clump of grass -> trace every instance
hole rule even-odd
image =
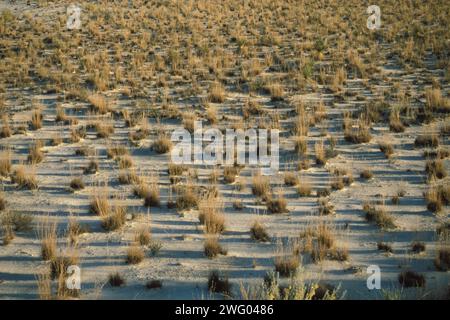
[[[385,157],[389,159],[393,154],[394,153],[394,149],[391,143],[390,143],[386,140],[379,142],[379,148],[381,152],[385,155]]]
[[[144,206],[149,207],[159,207],[160,205],[160,194],[159,187],[157,182],[154,182],[150,184],[150,185],[146,190],[143,197],[144,199]]]
[[[297,191],[300,196],[310,196],[312,192],[312,188],[310,183],[307,179],[303,178],[301,178],[297,187]]]
[[[288,213],[289,211],[287,208],[287,202],[285,198],[282,193],[281,193],[276,196],[277,197],[272,196],[267,199],[267,204],[266,202],[268,212],[275,214]]]
[[[11,172],[12,165],[11,162],[11,151],[8,149],[0,151],[0,177],[7,177]]]
[[[81,177],[75,177],[77,178],[73,178],[70,183],[70,188],[74,191],[81,190],[85,188],[85,187],[84,183]]]
[[[285,185],[290,186],[294,186],[298,185],[299,181],[298,177],[297,176],[294,172],[286,171],[284,174],[284,181]]]
[[[67,236],[69,240],[70,244],[75,245],[77,244],[79,235],[86,233],[90,231],[89,226],[85,224],[81,224],[77,221],[75,217],[71,216],[69,220],[67,231]]]
[[[74,265],[78,265],[79,259],[77,254],[75,250],[71,250],[71,252],[69,253],[59,255],[55,255],[50,261],[50,273],[51,279],[59,278],[63,278],[63,279],[67,277],[67,270],[69,266]]]
[[[136,171],[130,171],[126,172],[122,171],[119,174],[118,179],[119,183],[124,184],[131,184],[138,185],[142,183],[143,182],[141,177],[138,176],[135,172]]]
[[[146,246],[150,244],[151,240],[151,235],[150,231],[148,227],[141,227],[135,234],[134,238],[135,242],[140,244],[142,246]]]
[[[344,137],[346,141],[358,144],[361,143],[366,143],[370,142],[371,139],[370,128],[369,124],[365,121],[360,119],[358,122],[358,129],[354,130],[351,126],[347,126],[344,130]]]
[[[39,109],[35,109],[32,114],[31,121],[30,125],[33,130],[37,130],[42,128],[43,115]]]
[[[215,103],[223,103],[225,100],[226,95],[225,94],[225,90],[223,86],[223,85],[218,82],[214,82],[214,84],[213,82],[209,88],[208,97],[208,99],[209,101]]]
[[[220,254],[221,255],[225,255],[227,254],[227,250],[220,245],[218,240],[218,236],[214,235],[208,235],[205,240],[204,247],[204,252],[205,256],[211,259],[214,258]]]
[[[144,260],[145,254],[143,248],[136,243],[132,243],[127,249],[126,256],[127,254],[126,261],[129,264],[138,264]]]
[[[198,206],[199,210],[199,221],[203,224],[205,228],[205,232],[209,234],[217,234],[222,233],[225,229],[225,218],[222,212],[222,202],[213,195],[211,195],[201,200]]]
[[[425,171],[428,175],[429,179],[433,178],[442,179],[446,177],[447,175],[447,170],[446,170],[444,161],[440,159],[435,159],[437,160],[428,160],[426,163],[425,167]]]
[[[255,196],[263,198],[266,198],[270,190],[270,185],[268,177],[262,176],[260,172],[259,172],[252,176],[252,192]]]
[[[113,158],[126,156],[129,155],[129,152],[126,146],[122,145],[117,145],[115,146],[114,146],[107,148],[106,153],[107,151],[107,157],[111,159]]]
[[[110,205],[107,193],[105,192],[94,191],[94,195],[92,197],[90,205],[90,209],[92,213],[102,217],[106,216],[110,213],[111,209],[111,205]]]
[[[437,270],[446,272],[446,271],[450,270],[450,248],[444,246],[438,250],[434,263]]]
[[[430,186],[428,190],[425,194],[425,198],[427,203],[427,209],[433,212],[441,212],[444,205],[448,205],[450,202],[450,186],[446,185],[439,185],[434,183]]]
[[[41,149],[43,146],[43,145],[42,141],[38,141],[32,145],[29,151],[28,160],[29,163],[33,164],[37,164],[43,161],[44,157],[44,155],[41,150]]]
[[[270,241],[270,237],[267,231],[265,226],[258,221],[255,221],[250,229],[251,238],[254,240],[262,242],[266,242]]]
[[[97,138],[108,138],[114,133],[114,129],[113,125],[104,123],[103,122],[99,122],[95,124],[95,129],[97,133]]]
[[[147,280],[145,287],[150,290],[151,289],[157,289],[162,288],[162,281],[160,280],[149,280],[148,282]]]
[[[116,160],[118,161],[119,169],[127,169],[132,167],[133,165],[133,161],[131,157],[127,155],[119,157]]]
[[[424,242],[417,241],[413,241],[411,245],[411,251],[414,253],[420,253],[425,251],[426,250],[426,246]]]
[[[126,283],[125,279],[117,272],[115,272],[108,275],[108,282],[110,286],[115,287],[119,287],[125,285]]]
[[[0,192],[0,212],[6,209],[7,202],[4,197],[3,193]]]
[[[231,285],[227,276],[224,276],[219,273],[219,271],[215,270],[209,274],[208,279],[208,287],[209,291],[217,293],[220,293],[228,297],[232,295],[231,288],[232,290],[232,285]]]
[[[89,164],[83,169],[83,173],[86,174],[93,174],[97,173],[99,169],[99,165],[97,160],[93,159],[92,158],[89,162]]]
[[[373,172],[369,169],[365,169],[360,173],[360,177],[363,179],[369,180],[369,179],[373,178]]]
[[[46,217],[43,222],[39,225],[38,229],[38,233],[41,240],[41,256],[44,261],[48,261],[56,259],[57,247],[57,242],[56,223],[50,222],[48,217]]]
[[[399,274],[398,279],[399,283],[404,287],[406,288],[415,287],[424,287],[426,283],[426,279],[425,279],[424,275],[418,273],[410,270],[406,271],[404,271]]]
[[[224,176],[224,182],[230,184],[230,183],[234,183],[238,174],[239,170],[237,167],[231,166],[233,167],[225,167],[223,172]]]
[[[180,191],[180,195],[179,193],[176,200],[176,206],[177,210],[189,210],[198,207],[199,202],[199,198],[192,186],[187,186],[181,189]]]
[[[293,252],[292,248],[286,248],[282,245],[279,245],[277,255],[274,262],[275,266],[275,272],[279,272],[280,276],[284,277],[288,277],[292,276],[296,273],[298,268],[299,268],[300,264],[299,256]]]
[[[90,103],[92,111],[99,114],[105,114],[109,112],[110,110],[109,104],[104,96],[97,94],[95,94],[88,97],[88,102]]]
[[[164,154],[168,152],[172,149],[172,142],[169,138],[164,135],[160,135],[153,143],[152,145],[152,149],[159,154]]]
[[[396,227],[393,217],[388,213],[384,207],[377,207],[374,205],[367,203],[366,202],[363,206],[363,211],[366,213],[365,217],[367,221],[371,222],[375,222],[380,228],[387,229],[392,229]]]
[[[187,166],[181,164],[169,163],[168,168],[168,174],[171,176],[179,176],[183,174],[183,172],[187,170]]]
[[[315,152],[316,164],[321,165],[325,165],[327,161],[326,152],[324,144],[325,143],[321,140],[322,141],[316,142],[315,147]]]
[[[102,220],[101,224],[103,229],[107,231],[114,231],[119,229],[125,224],[126,220],[126,216],[127,212],[125,207],[119,206],[117,206],[112,209],[112,212],[105,215],[102,215]]]
[[[431,133],[427,133],[429,134],[424,134],[420,135],[415,139],[414,144],[417,147],[435,147],[435,148],[439,146],[439,139],[437,134]]]
[[[12,135],[12,131],[10,127],[8,117],[7,115],[3,115],[2,118],[2,123],[0,131],[0,138],[7,138],[11,136]]]
[[[266,89],[269,93],[271,97],[272,101],[280,101],[284,99],[284,90],[282,85],[278,83],[271,83],[267,85],[266,84],[265,91]]]
[[[304,136],[296,136],[294,140],[294,149],[297,154],[301,155],[305,155],[307,152],[307,138]]]
[[[400,115],[398,110],[392,110],[389,119],[389,125],[390,131],[398,133],[403,132],[405,131],[405,127],[400,118]]]
[[[318,211],[319,215],[331,215],[335,213],[334,209],[334,205],[331,204],[328,198],[324,197],[320,197],[317,202],[318,204]]]
[[[436,111],[439,112],[449,112],[450,110],[450,101],[444,97],[443,97],[440,89],[438,88],[428,88],[425,92],[426,103],[425,105],[428,110],[432,112]]]
[[[392,245],[384,242],[378,242],[377,245],[378,250],[386,252],[391,253],[393,252]]]
[[[30,170],[25,169],[25,167],[21,165],[17,166],[11,175],[11,182],[17,184],[18,189],[26,189],[33,190],[38,188],[38,184],[35,173],[34,168]]]

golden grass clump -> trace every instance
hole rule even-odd
[[[49,217],[45,217],[43,221],[39,224],[38,229],[38,234],[41,241],[41,256],[44,261],[48,261],[52,260],[56,258],[57,248],[57,231],[55,222],[50,222]]]
[[[145,253],[143,248],[138,244],[137,243],[133,243],[128,246],[126,253],[126,262],[129,264],[138,264],[143,261],[145,257]]]
[[[104,96],[97,94],[93,94],[95,95],[89,95],[88,99],[89,104],[90,102],[91,108],[95,113],[101,114],[105,114],[109,112],[110,110],[109,104]]]
[[[33,130],[37,130],[42,128],[43,116],[40,110],[39,109],[35,109],[32,114],[31,121],[30,125]]]
[[[287,203],[286,199],[282,193],[280,193],[276,196],[270,196],[267,200],[267,204],[266,202],[268,212],[275,214],[288,213],[289,211],[287,208]]]
[[[10,149],[5,149],[0,151],[0,177],[8,177],[11,172],[12,165],[11,160],[11,153]]]
[[[167,153],[171,150],[173,146],[172,141],[168,137],[164,135],[160,135],[153,143],[152,145],[152,149],[159,154],[163,154]]]
[[[204,244],[204,252],[205,256],[211,259],[214,258],[220,254],[221,255],[227,255],[227,250],[220,245],[218,240],[218,236],[214,235],[207,235]]]
[[[270,241],[270,237],[267,231],[265,226],[258,221],[256,220],[253,224],[250,229],[251,238],[254,240],[262,242],[266,242]]]
[[[263,177],[259,171],[257,173],[253,175],[252,180],[252,192],[255,196],[265,198],[268,196],[270,189],[270,183],[268,177],[264,176]]]
[[[30,148],[28,158],[27,158],[29,163],[32,164],[37,164],[43,161],[44,157],[44,155],[41,149],[43,146],[43,142],[41,141],[36,141]]]
[[[396,227],[394,220],[394,218],[386,211],[385,207],[381,206],[382,207],[376,207],[376,206],[369,203],[365,203],[363,206],[363,210],[366,214],[365,217],[367,221],[371,222],[375,222],[380,228],[385,229],[392,229]]]
[[[225,231],[225,217],[222,211],[222,204],[221,200],[213,195],[208,196],[200,201],[198,206],[199,210],[199,219],[200,223],[204,225],[204,229],[207,234],[219,234]]]
[[[125,207],[121,206],[115,206],[111,211],[111,212],[106,215],[102,215],[102,220],[101,224],[103,229],[107,231],[114,231],[119,229],[125,224],[126,220],[127,211]]]
[[[7,138],[11,136],[12,135],[12,131],[10,127],[8,117],[7,115],[3,115],[1,118],[1,125],[0,134],[0,138]]]
[[[287,171],[284,174],[284,181],[285,185],[290,186],[294,186],[298,185],[299,181],[299,179],[296,174],[295,172]]]
[[[109,202],[108,194],[103,190],[104,191],[95,190],[91,200],[90,207],[91,212],[101,217],[108,216],[111,211],[111,206]]]
[[[208,97],[208,101],[215,103],[223,103],[225,100],[226,96],[225,89],[222,84],[218,82],[213,82],[209,88]]]
[[[16,167],[11,175],[11,182],[17,184],[18,189],[26,189],[33,190],[38,188],[38,183],[36,178],[34,166],[30,169],[26,169],[23,165],[20,165]]]

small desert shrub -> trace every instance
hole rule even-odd
[[[297,136],[296,138],[295,136],[294,144],[295,152],[300,155],[305,155],[307,151],[307,138],[304,136]]]
[[[359,143],[365,143],[370,142],[371,139],[370,128],[369,124],[365,121],[361,120],[359,120],[358,129],[354,131],[351,127],[347,127],[344,131],[344,137],[346,141],[358,144]]]
[[[152,145],[152,149],[159,154],[164,154],[168,152],[172,149],[172,141],[167,137],[163,135],[160,135],[154,142]]]
[[[111,209],[111,206],[107,195],[106,192],[94,192],[90,205],[90,208],[91,212],[95,214],[104,217],[102,216],[106,216],[110,213]]]
[[[299,257],[296,255],[292,253],[284,253],[281,255],[276,257],[275,260],[275,272],[279,272],[280,276],[285,277],[289,277],[296,273],[296,272],[300,265]]]
[[[159,207],[160,205],[160,194],[158,184],[155,182],[149,185],[149,187],[144,194],[144,206],[149,207]]]
[[[93,174],[97,173],[99,169],[99,165],[97,161],[98,160],[91,159],[89,162],[88,166],[83,169],[83,173],[86,174]]]
[[[437,255],[434,261],[435,267],[440,271],[446,271],[450,270],[450,248],[446,247],[443,247],[438,250]]]
[[[205,240],[204,245],[204,252],[205,256],[211,259],[219,255],[219,254],[224,255],[228,254],[226,249],[225,249],[219,244],[218,237],[213,235],[208,235]]]
[[[393,145],[386,141],[383,141],[379,143],[379,148],[381,152],[385,155],[385,157],[389,159],[392,155],[394,152],[394,150]]]
[[[382,242],[378,242],[377,245],[378,250],[387,252],[392,253],[393,251],[392,246],[390,244]]]
[[[252,226],[250,230],[251,238],[257,241],[265,242],[270,241],[270,237],[266,230],[265,226],[259,222],[257,221],[255,221]]]
[[[446,170],[444,161],[439,159],[440,160],[429,160],[426,162],[425,171],[428,175],[429,179],[433,178],[442,179],[446,177],[447,175],[447,170]]]
[[[117,206],[113,208],[112,213],[110,213],[106,215],[102,215],[102,222],[101,224],[103,229],[107,231],[114,231],[119,229],[125,224],[126,220],[126,216],[127,212],[125,207]]]
[[[360,173],[360,177],[363,179],[369,180],[370,179],[373,177],[373,172],[369,169],[365,169]]]
[[[77,178],[72,179],[70,183],[70,188],[75,191],[77,190],[81,190],[85,188],[84,182],[83,181],[81,177],[77,177]]]
[[[328,198],[324,197],[320,197],[317,202],[318,204],[318,211],[319,215],[329,215],[334,214],[334,207],[330,202]]]
[[[231,290],[232,286],[229,282],[229,281],[228,277],[224,276],[221,275],[218,271],[214,270],[209,274],[208,279],[208,283],[207,283],[209,291],[217,293],[220,293],[226,296],[231,296]]]
[[[252,181],[252,192],[255,196],[265,198],[268,194],[270,190],[270,185],[269,180],[266,176],[262,176],[259,172],[253,176]]]
[[[211,195],[206,198],[201,200],[198,206],[199,210],[199,220],[205,227],[205,232],[209,234],[215,234],[222,233],[225,229],[225,218],[222,212],[222,202],[212,195]]]
[[[316,164],[321,165],[325,165],[327,161],[325,148],[324,146],[324,142],[322,141],[318,141],[320,142],[316,142],[315,146],[315,150]]]
[[[12,168],[11,161],[11,154],[10,150],[2,150],[0,153],[0,177],[7,177],[11,172],[11,166]]]
[[[151,240],[151,234],[148,227],[141,227],[135,234],[135,242],[138,243],[143,246],[149,245]]]
[[[299,180],[297,176],[294,172],[286,171],[284,174],[284,183],[288,186],[296,186],[299,182]]]
[[[178,195],[176,201],[176,206],[177,210],[189,210],[198,207],[199,200],[198,196],[195,191],[191,187],[187,186],[187,187],[182,190],[181,189],[181,194]]]
[[[404,287],[406,288],[415,287],[424,287],[426,282],[425,277],[421,274],[417,273],[413,271],[404,271],[399,274],[398,279],[399,283]]]
[[[41,150],[42,146],[42,142],[41,141],[37,141],[36,143],[32,145],[29,151],[28,160],[29,163],[33,164],[37,164],[41,162],[44,158],[44,156]]]
[[[411,245],[411,251],[414,253],[420,253],[425,251],[426,250],[426,246],[424,242],[416,241],[414,241]]]
[[[236,167],[225,167],[224,170],[224,179],[225,183],[231,184],[229,183],[234,183],[237,175],[238,173],[238,168]]]
[[[439,139],[437,135],[438,134],[422,134],[415,138],[414,145],[417,147],[438,147],[439,145]]]
[[[100,122],[96,124],[95,125],[95,129],[97,133],[97,137],[100,138],[108,138],[114,133],[114,129],[113,125],[102,123],[104,122]]]
[[[208,99],[210,102],[217,103],[223,103],[225,100],[225,90],[223,86],[219,82],[216,82],[212,83],[209,89],[208,95]]]
[[[38,185],[34,171],[35,170],[26,170],[24,166],[17,166],[16,168],[11,175],[11,181],[12,183],[16,183],[18,188],[21,189],[26,189],[33,190],[38,188]]]
[[[127,249],[126,255],[127,253],[126,262],[129,264],[138,264],[144,260],[145,254],[143,248],[138,245],[139,244],[133,243]]]
[[[147,280],[145,287],[150,290],[151,289],[157,289],[162,288],[162,281],[160,280],[149,280],[148,282]]]
[[[31,121],[30,125],[33,130],[37,130],[41,128],[42,128],[43,115],[42,115],[40,110],[36,109],[32,114]]]
[[[289,211],[287,208],[287,202],[283,195],[281,194],[280,194],[276,197],[269,197],[267,200],[267,209],[270,213],[277,214],[284,213],[288,213]]]
[[[107,157],[111,159],[112,158],[120,157],[129,155],[129,153],[127,147],[123,145],[116,145],[118,146],[114,146],[107,148],[106,153],[107,151]]]
[[[380,228],[387,229],[391,229],[396,227],[394,221],[393,217],[388,213],[384,207],[377,207],[373,205],[366,203],[363,207],[363,212],[364,210],[366,214],[365,216],[366,220],[370,222],[375,222]]]
[[[44,261],[52,260],[56,258],[57,248],[57,242],[56,223],[51,223],[47,218],[39,225],[38,232],[39,236],[41,240],[41,256]]]
[[[119,287],[125,285],[126,282],[124,278],[117,272],[109,274],[108,278],[108,282],[110,286],[115,287]]]
[[[103,96],[96,94],[88,97],[88,100],[91,105],[91,109],[95,112],[101,114],[105,114],[109,112],[110,108],[107,101]]]
[[[438,212],[442,211],[444,205],[448,205],[450,202],[450,185],[441,185],[433,184],[428,190],[425,194],[425,198],[427,203],[427,209],[433,212]]]

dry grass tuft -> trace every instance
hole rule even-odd
[[[260,172],[258,171],[257,173],[253,175],[252,180],[252,192],[255,196],[263,198],[265,198],[268,196],[270,189],[270,185],[269,180],[266,176],[262,176]]]
[[[100,215],[102,216],[102,220],[101,224],[103,229],[107,231],[114,231],[120,229],[125,224],[126,220],[127,211],[125,207],[120,206],[116,206],[110,211],[112,212],[105,215]]]
[[[159,154],[164,154],[169,152],[172,148],[172,142],[169,138],[164,135],[160,135],[153,143],[152,145],[152,149]]]
[[[0,177],[7,177],[11,172],[12,165],[11,162],[11,152],[9,149],[5,149],[5,150],[0,151]]]
[[[423,275],[413,271],[409,270],[408,271],[404,271],[399,274],[398,279],[399,283],[405,288],[416,287],[424,287],[426,283],[426,279]]]
[[[365,203],[363,206],[363,210],[366,214],[365,217],[367,221],[371,222],[375,222],[380,228],[387,229],[392,229],[396,227],[393,217],[387,212],[385,207],[384,206],[378,207],[369,203]]]
[[[18,188],[21,189],[26,189],[33,190],[38,188],[38,183],[36,178],[34,166],[30,169],[26,169],[23,165],[18,165],[15,169],[11,175],[11,181],[12,183],[16,183]]]
[[[220,293],[228,297],[232,296],[231,288],[232,290],[232,286],[229,281],[228,277],[224,276],[222,276],[219,272],[219,271],[214,270],[209,274],[208,279],[208,287],[209,291],[217,293]]]
[[[127,249],[126,253],[127,257],[126,258],[126,262],[129,264],[138,264],[143,261],[145,257],[145,253],[142,247],[140,246],[136,243],[132,243]]]
[[[250,230],[251,238],[257,241],[263,242],[267,242],[270,241],[270,237],[268,233],[267,232],[266,227],[258,221],[255,221],[252,226]]]
[[[211,259],[219,255],[227,255],[227,250],[225,249],[220,245],[218,240],[218,236],[214,235],[208,235],[205,240],[204,247],[204,252],[205,256]]]
[[[225,90],[225,89],[222,84],[218,82],[213,82],[215,83],[212,83],[209,89],[208,95],[208,99],[210,102],[217,103],[222,103],[224,102],[226,97]]]

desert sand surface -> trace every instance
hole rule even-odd
[[[450,294],[449,148],[450,8],[447,1],[377,1],[381,11],[381,26],[373,31],[367,27],[367,1],[264,0],[106,1],[25,1],[0,1],[0,299],[448,299]],[[171,159],[171,132],[182,127],[191,131],[194,121],[201,121],[204,128],[235,129],[262,128],[279,130],[279,171],[266,176],[258,165],[175,165]],[[77,265],[81,272],[81,290],[66,287],[68,265]],[[67,28],[67,7],[73,3],[81,9],[79,29]],[[368,265],[380,267],[381,289],[367,289]]]

